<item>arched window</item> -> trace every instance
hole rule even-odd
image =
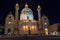
[[[11,16],[8,17],[11,18]]]
[[[57,31],[60,32],[60,25],[57,26]]]
[[[11,31],[11,29],[8,29],[8,33],[12,32]]]
[[[29,16],[27,16],[27,19],[29,19]]]

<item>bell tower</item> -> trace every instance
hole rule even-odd
[[[48,35],[49,31],[48,33],[49,30],[48,29],[49,24],[49,20],[48,20],[47,16],[43,15],[42,18],[42,24],[43,30],[45,35]]]
[[[6,17],[5,26],[5,34],[11,36],[13,36],[14,32],[13,34],[14,30],[14,17],[10,11],[10,14]]]

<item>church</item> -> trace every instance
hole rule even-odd
[[[3,34],[10,35],[32,35],[39,34],[44,35],[48,35],[49,34],[48,30],[49,32],[48,28],[49,24],[49,20],[48,19],[45,15],[41,16],[41,6],[39,4],[37,7],[38,16],[38,20],[35,20],[33,15],[33,11],[29,8],[28,4],[26,2],[25,6],[21,11],[20,16],[18,16],[19,10],[19,5],[20,4],[16,3],[15,8],[15,18],[12,13],[11,11],[9,14],[10,15],[7,15],[5,22],[5,33]],[[18,17],[20,17],[20,20],[18,20]]]

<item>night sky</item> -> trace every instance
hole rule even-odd
[[[53,0],[0,0],[0,24],[3,25],[4,25],[6,16],[7,16],[11,11],[14,16],[15,14],[15,4],[18,3],[19,3],[20,7],[19,14],[20,16],[20,12],[24,7],[25,3],[27,2],[29,6],[32,10],[34,14],[34,19],[38,20],[37,7],[37,5],[41,5],[42,9],[41,15],[43,15],[43,14],[47,16],[49,20],[50,24],[59,23],[60,21],[60,10],[59,1]]]

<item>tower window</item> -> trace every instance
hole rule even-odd
[[[46,25],[47,25],[47,22],[43,23]]]
[[[43,19],[46,20],[46,18]]]
[[[11,18],[11,16],[8,17]]]
[[[11,22],[8,22],[8,24],[11,24]]]

